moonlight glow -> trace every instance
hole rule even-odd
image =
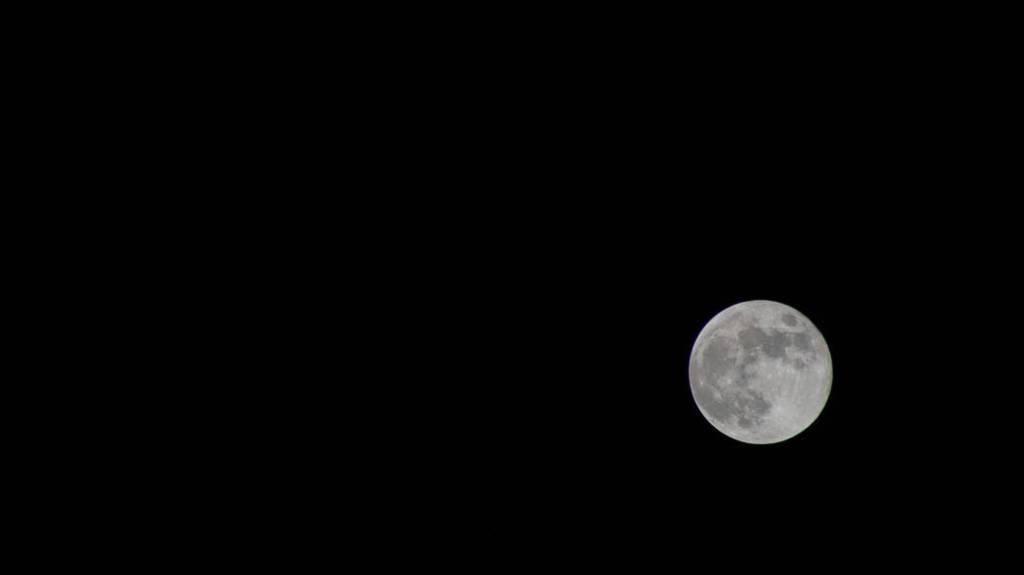
[[[702,414],[718,430],[728,436],[747,443],[762,444],[781,442],[800,433],[813,423],[822,410],[830,392],[832,376],[832,362],[827,345],[817,328],[797,310],[783,304],[769,301],[749,301],[732,306],[715,316],[702,330],[691,352],[689,368],[691,391]]]

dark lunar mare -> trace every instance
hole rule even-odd
[[[803,351],[812,352],[814,351],[810,341],[810,337],[808,333],[796,333],[792,335],[792,344],[799,349]]]
[[[755,355],[758,349],[770,358],[785,358],[785,348],[791,340],[791,334],[790,333],[773,330],[769,333],[757,327],[749,327],[740,331],[738,335],[740,343],[745,352]]]
[[[749,327],[740,331],[738,335],[744,356],[741,362],[741,368],[758,358],[758,350],[764,353],[767,357],[781,359],[789,361],[786,354],[786,347],[791,346],[816,356],[817,355],[812,346],[809,334],[805,332],[792,333],[769,329],[767,332],[757,327]]]

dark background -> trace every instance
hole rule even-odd
[[[1006,328],[1017,313],[1005,305],[1014,296],[1010,248],[978,236],[957,236],[956,227],[972,214],[946,209],[929,222],[923,207],[907,207],[823,189],[832,176],[821,172],[822,189],[797,194],[766,176],[744,178],[727,188],[700,172],[668,171],[663,182],[676,182],[680,192],[645,201],[639,192],[608,190],[616,200],[600,208],[600,217],[583,224],[585,208],[601,201],[593,197],[572,204],[541,233],[512,228],[495,233],[520,238],[509,253],[474,246],[451,264],[428,313],[410,343],[433,340],[413,367],[425,387],[415,392],[410,477],[428,477],[449,504],[483,523],[495,514],[528,522],[531,530],[564,540],[609,538],[644,545],[699,529],[724,532],[766,529],[765,541],[798,537],[807,545],[838,544],[836,531],[867,521],[875,549],[901,541],[903,529],[935,538],[970,536],[965,526],[1014,506],[1015,385],[1000,360],[1015,352]],[[725,307],[749,299],[772,299],[792,305],[812,319],[827,339],[835,366],[831,396],[818,420],[805,432],[776,446],[743,445],[715,431],[699,413],[690,395],[687,369],[690,350],[703,324]],[[817,171],[804,163],[791,169],[805,173]],[[533,214],[552,209],[539,201]]]
[[[57,50],[56,87],[32,81],[26,94],[46,109],[22,150],[37,157],[38,188],[106,190],[43,201],[39,221],[67,231],[37,240],[57,256],[32,259],[49,320],[36,322],[39,338],[75,351],[37,362],[75,375],[68,391],[55,391],[78,433],[53,432],[69,471],[54,480],[86,476],[119,494],[145,520],[152,500],[214,531],[244,524],[269,534],[294,525],[302,540],[341,539],[321,525],[348,520],[362,537],[386,542],[381,558],[472,556],[525,561],[548,550],[570,559],[685,562],[695,552],[725,570],[740,560],[777,565],[812,550],[840,550],[842,558],[873,560],[891,551],[909,559],[978,541],[999,551],[1007,534],[998,523],[1018,510],[1018,245],[1012,78],[998,59],[1005,36],[986,32],[977,43],[917,19],[840,34],[828,18],[795,34],[759,27],[759,15],[621,14],[594,10],[586,14],[478,16],[431,14],[443,27],[404,10],[372,22],[299,17],[295,26],[271,13],[276,27],[247,26],[232,12],[181,39],[175,28],[161,38],[144,25],[128,27],[133,36],[89,44],[97,50]],[[743,445],[713,430],[693,404],[687,374],[689,352],[704,323],[730,304],[768,298],[796,307],[817,325],[830,346],[835,370],[831,396],[818,420],[805,432],[776,446]],[[908,28],[950,40],[910,39]]]
[[[843,533],[858,529],[872,553],[897,550],[903,558],[924,551],[914,541],[974,541],[973,527],[1016,507],[1014,456],[1017,439],[1013,363],[1016,285],[1012,206],[998,189],[975,136],[957,131],[938,141],[916,136],[894,144],[891,127],[905,120],[902,112],[883,106],[870,112],[876,129],[850,125],[847,113],[836,110],[823,121],[801,103],[775,101],[766,116],[790,118],[783,127],[755,128],[727,103],[693,107],[685,127],[675,121],[678,106],[659,100],[657,110],[630,127],[610,127],[599,113],[580,121],[595,130],[551,142],[547,129],[464,143],[478,149],[454,156],[426,154],[424,177],[438,186],[400,221],[419,231],[412,242],[397,241],[400,280],[392,292],[411,331],[398,331],[403,348],[416,350],[404,367],[416,375],[408,396],[409,436],[402,425],[395,440],[402,449],[394,485],[425,523],[443,516],[491,543],[519,535],[556,546],[597,544],[656,553],[684,539],[728,556],[731,534],[754,533],[767,549],[791,540],[816,549],[850,549]],[[687,370],[690,349],[704,323],[731,304],[752,299],[774,299],[801,310],[819,327],[831,349],[835,369],[831,396],[818,420],[805,432],[776,446],[743,445],[717,432],[701,417],[690,394]],[[562,112],[545,110],[533,117],[540,126],[561,125]],[[841,98],[835,108],[863,106],[854,98]],[[999,542],[1000,532],[982,527],[983,537]],[[388,207],[389,218],[406,209]]]
[[[919,541],[966,543],[980,536],[996,547],[1002,534],[984,522],[1015,508],[1016,385],[1003,362],[1014,354],[1016,273],[1012,205],[1004,190],[1006,147],[997,116],[971,94],[998,98],[1002,90],[969,81],[950,88],[951,72],[893,60],[890,54],[818,52],[805,46],[757,64],[758,50],[715,50],[712,57],[674,58],[643,42],[622,59],[598,58],[591,69],[534,53],[535,71],[509,74],[491,59],[447,75],[442,65],[409,84],[414,110],[397,105],[390,119],[413,134],[399,139],[395,182],[410,182],[425,195],[386,208],[395,228],[415,230],[413,242],[396,241],[401,282],[392,292],[414,327],[398,337],[414,353],[407,367],[418,375],[407,398],[412,431],[397,433],[402,452],[394,488],[425,523],[442,516],[491,544],[515,536],[552,545],[630,549],[632,558],[687,541],[728,563],[732,536],[771,551],[782,544],[853,552],[848,530],[858,533],[867,558],[895,550],[904,559],[926,551]],[[804,433],[779,445],[747,446],[719,434],[702,418],[690,396],[686,362],[702,325],[723,308],[751,298],[782,301],[804,312],[826,336],[835,365],[831,397],[819,419]],[[497,87],[488,84],[489,70],[501,70]]]

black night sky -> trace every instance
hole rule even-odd
[[[145,18],[126,12],[129,40],[69,17],[83,35],[37,65],[25,56],[55,44],[45,34],[15,43],[15,58],[34,73],[10,88],[43,109],[10,108],[32,138],[12,144],[33,159],[25,174],[9,178],[11,196],[37,201],[39,224],[12,208],[8,219],[28,224],[8,251],[32,264],[7,276],[43,298],[39,306],[9,297],[14,310],[28,313],[34,334],[11,332],[31,353],[29,381],[12,376],[10,388],[40,393],[42,412],[13,436],[43,434],[55,448],[30,449],[37,460],[60,464],[41,498],[11,492],[30,507],[67,496],[95,507],[96,512],[32,512],[45,526],[103,537],[102,550],[134,547],[97,526],[109,518],[106,492],[132,510],[119,527],[170,546],[152,561],[241,539],[224,557],[257,559],[290,536],[289,569],[318,545],[332,563],[369,548],[374,566],[392,560],[443,570],[461,558],[478,574],[519,561],[524,571],[588,572],[587,562],[616,573],[678,572],[707,561],[715,572],[788,569],[881,571],[890,552],[919,568],[955,552],[972,559],[970,573],[999,572],[975,561],[1018,549],[1020,511],[1022,423],[1021,258],[1019,60],[1003,64],[994,55],[1019,53],[1019,32],[993,34],[993,23],[1020,20],[986,13],[967,39],[959,7],[948,24],[929,21],[941,8],[915,9],[900,22],[886,9],[837,34],[862,6],[825,16],[816,9],[722,5],[720,14],[704,14],[699,4],[545,6],[371,6],[370,15],[351,2],[322,15],[303,8],[289,21],[281,7],[227,7],[219,20],[203,11]],[[807,430],[779,444],[750,445],[725,437],[704,420],[691,395],[687,362],[706,322],[728,306],[748,300],[776,300],[799,310],[822,332],[832,356],[833,380],[825,409]],[[42,536],[51,554],[79,558]],[[170,526],[167,538],[146,529],[152,523]]]
[[[441,478],[458,477],[443,489],[544,525],[571,526],[579,536],[602,537],[589,531],[630,524],[637,539],[669,537],[681,522],[697,522],[715,530],[775,529],[826,545],[848,521],[871,520],[880,546],[896,540],[905,527],[947,538],[963,526],[949,517],[974,517],[1005,505],[1013,481],[1012,460],[1019,417],[1009,401],[1016,383],[1007,371],[1018,344],[1002,335],[1017,312],[1006,308],[1015,291],[1005,207],[906,192],[908,166],[870,170],[797,147],[788,152],[735,153],[709,165],[683,149],[655,166],[642,151],[617,156],[606,173],[579,177],[577,195],[500,196],[501,215],[474,224],[474,246],[450,245],[459,256],[444,271],[460,281],[439,287],[449,307],[426,315],[447,327],[422,333],[440,338],[442,353],[425,360],[441,377],[443,416],[422,415],[442,436],[415,440],[411,453],[428,455],[419,462]],[[698,412],[690,393],[687,368],[691,347],[704,324],[724,307],[751,299],[770,299],[796,307],[814,322],[830,345],[835,370],[830,398],[818,420],[802,434],[776,445],[745,445],[716,432]],[[951,190],[948,179],[930,177],[915,187]],[[428,387],[415,397],[438,399]]]
[[[409,82],[416,107],[393,105],[393,124],[410,138],[373,141],[395,153],[381,168],[381,189],[416,189],[408,199],[384,196],[386,229],[401,233],[375,235],[391,257],[380,264],[399,277],[381,291],[399,320],[384,327],[407,355],[380,361],[397,371],[383,389],[406,425],[386,428],[400,452],[386,456],[401,468],[389,484],[425,518],[452,517],[463,525],[489,527],[471,540],[521,532],[556,544],[627,541],[664,552],[686,542],[690,532],[764,535],[766,541],[858,553],[836,533],[862,523],[865,557],[905,544],[905,531],[942,541],[956,540],[986,515],[1012,506],[1019,419],[1016,402],[1019,337],[1005,335],[1019,324],[1015,210],[996,167],[1008,159],[1007,149],[975,128],[1000,122],[982,105],[957,118],[898,65],[885,70],[860,66],[857,50],[817,60],[801,45],[777,60],[759,61],[757,51],[725,55],[725,46],[675,46],[673,35],[654,35],[633,46],[634,58],[618,58],[615,46],[579,62],[536,55],[536,66],[505,73],[524,55],[500,51],[479,61],[469,81],[461,68],[408,66],[424,72]],[[800,310],[819,328],[829,345],[835,370],[830,397],[818,420],[802,434],[776,445],[752,446],[726,438],[703,419],[690,394],[687,366],[694,340],[709,318],[737,302],[758,299],[776,300]],[[469,84],[456,98],[444,88]]]

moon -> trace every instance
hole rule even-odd
[[[784,441],[804,431],[818,418],[829,396],[832,379],[832,362],[828,347],[821,333],[802,313],[784,304],[772,301],[758,300],[739,303],[720,312],[706,324],[698,336],[690,355],[689,372],[691,392],[701,413],[714,428],[731,438],[750,444],[769,444]]]

